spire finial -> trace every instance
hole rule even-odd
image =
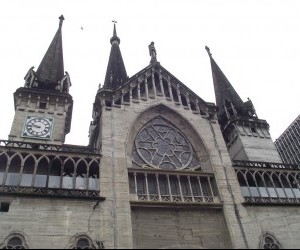
[[[205,46],[205,48],[207,51],[209,56],[212,57],[212,54],[209,47],[207,46]]]
[[[112,45],[114,41],[117,41],[120,45],[120,39],[117,35],[116,29],[116,25],[117,21],[115,20],[111,21],[114,23],[114,27],[113,36],[111,39],[111,43]]]
[[[64,16],[62,14],[59,18],[60,21],[59,26],[61,28],[64,20],[65,20]]]

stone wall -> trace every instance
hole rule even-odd
[[[7,197],[1,196],[0,202],[6,202],[10,203],[9,213],[0,213],[0,244],[3,243],[4,239],[12,233],[18,232],[23,235],[29,248],[34,249],[64,249],[70,247],[70,241],[72,237],[78,234],[83,234],[87,235],[94,241],[102,242],[105,236],[102,232],[107,231],[102,229],[111,227],[105,224],[105,220],[103,220],[103,213],[101,209],[101,203],[98,207],[94,201],[83,201],[40,198],[29,198]]]
[[[203,248],[220,249],[231,248],[231,243],[222,210],[187,208],[150,208],[132,207],[132,216],[133,234],[134,248],[139,249],[144,249],[179,248],[196,249]]]
[[[300,242],[299,232],[300,226],[300,208],[296,206],[251,206],[243,208],[247,212],[242,220],[245,231],[247,236],[247,240],[250,248],[254,249],[258,249],[260,245],[261,238],[264,234],[268,233],[274,236],[278,241],[284,249],[295,249],[299,248]]]

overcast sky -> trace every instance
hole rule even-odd
[[[215,60],[245,102],[249,96],[253,102],[259,117],[269,122],[274,141],[300,113],[300,77],[300,0],[294,0],[117,0],[0,0],[0,32],[1,36],[0,57],[1,82],[0,97],[0,111],[1,115],[0,138],[7,140],[14,114],[13,92],[24,85],[23,79],[31,65],[37,69],[58,27],[58,18],[62,13],[65,17],[63,28],[63,38],[65,70],[69,72],[73,86],[70,91],[74,101],[74,109],[71,133],[67,137],[66,143],[86,145],[88,141],[88,133],[92,112],[92,106],[99,83],[103,83],[111,47],[110,40],[113,30],[112,20],[118,20],[117,29],[118,35],[121,39],[121,49],[128,75],[132,76],[150,63],[148,45],[154,40],[159,59],[163,66],[207,102],[215,102],[214,92],[209,58],[205,49],[205,45],[209,46]]]

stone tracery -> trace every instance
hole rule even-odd
[[[167,121],[161,117],[157,117],[148,123],[138,134],[135,140],[135,145],[136,149],[133,153],[133,160],[139,165],[148,165],[154,168],[158,168],[168,170],[182,170],[188,168],[195,168],[200,166],[200,163],[194,153],[191,145],[187,138],[176,128]]]

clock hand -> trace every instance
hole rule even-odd
[[[40,129],[42,127],[34,124],[33,124],[31,125],[34,127]]]

